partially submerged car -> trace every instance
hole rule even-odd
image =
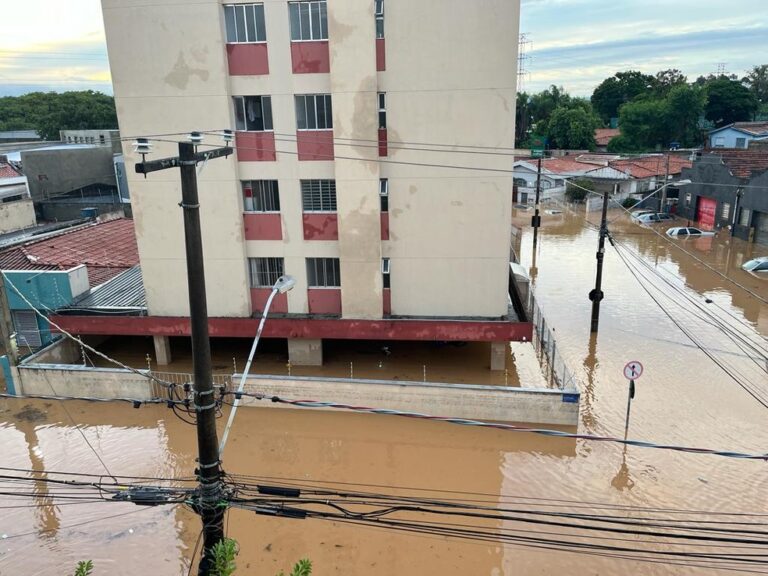
[[[675,227],[667,230],[666,234],[671,237],[685,238],[690,237],[697,237],[714,236],[717,234],[713,231],[707,231],[692,227]]]
[[[754,258],[742,264],[741,268],[748,272],[760,272],[765,273],[768,278],[768,256],[764,256],[762,257]]]

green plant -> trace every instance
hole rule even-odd
[[[582,202],[590,191],[594,193],[594,185],[591,180],[584,178],[578,178],[572,181],[567,181],[565,196],[569,202]]]
[[[310,576],[312,572],[312,564],[310,560],[306,559],[303,559],[298,561],[291,572],[290,576]],[[278,576],[286,576],[282,570]]]
[[[635,198],[628,197],[622,201],[622,206],[625,208],[631,208],[638,204],[639,200]]]
[[[93,572],[93,563],[90,559],[86,561],[82,561],[78,563],[77,567],[73,576],[91,576]]]
[[[213,565],[211,571],[212,576],[230,576],[235,572],[236,566],[235,559],[239,552],[239,549],[236,541],[230,538],[226,538],[214,544],[213,551]]]

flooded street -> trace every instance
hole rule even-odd
[[[597,231],[578,214],[546,215],[535,255],[529,228],[530,213],[516,214],[516,223],[523,226],[521,262],[531,273],[538,303],[555,333],[559,350],[581,379],[581,433],[622,436],[628,391],[621,367],[635,359],[645,366],[633,403],[629,437],[663,443],[765,454],[768,443],[768,412],[752,395],[768,400],[768,374],[755,349],[768,350],[768,307],[746,290],[768,299],[768,278],[758,278],[740,270],[741,263],[768,250],[725,237],[679,242],[714,271],[663,239],[613,213],[610,228],[631,267],[644,281],[661,306],[655,304],[612,247],[606,246],[599,336],[590,338],[588,293],[594,284]],[[768,467],[766,463],[547,437],[384,416],[271,409],[244,409],[240,411],[223,461],[227,473],[272,478],[271,483],[352,482],[361,490],[385,493],[426,489],[422,494],[445,499],[448,490],[506,505],[521,497],[562,501],[767,514]],[[227,531],[241,545],[238,574],[274,575],[304,556],[313,560],[315,574],[422,575],[699,574],[702,569],[408,534],[318,520],[275,519],[237,510],[229,512]],[[201,528],[198,518],[180,506],[145,508],[126,503],[52,501],[41,484],[36,499],[0,495],[0,575],[60,576],[72,572],[78,560],[93,559],[95,576],[145,574],[172,576],[185,575]],[[20,400],[0,400],[1,467],[102,474],[103,467],[82,436],[86,437],[112,474],[168,478],[189,477],[195,468],[195,431],[163,407]],[[680,323],[730,374],[714,363],[672,321]],[[682,294],[688,294],[719,320],[719,327]],[[4,492],[21,488],[3,480]],[[743,286],[737,288],[717,271]]]

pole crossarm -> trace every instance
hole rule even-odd
[[[135,172],[144,175],[154,172],[179,167],[183,164],[179,157],[171,157],[148,161],[143,161],[135,165]],[[227,157],[234,152],[232,147],[228,146],[199,152],[195,152],[189,160],[195,164],[220,157]]]

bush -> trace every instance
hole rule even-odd
[[[639,200],[635,198],[629,197],[624,200],[623,200],[621,205],[625,208],[630,209],[628,208],[632,208],[635,206],[639,203]]]
[[[567,181],[565,196],[568,201],[573,202],[582,202],[590,191],[594,193],[594,185],[591,180],[584,178],[579,178],[572,181]]]

